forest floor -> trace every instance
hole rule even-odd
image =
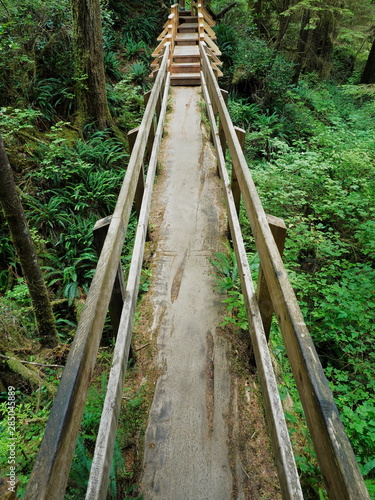
[[[144,378],[154,378],[155,391],[145,435],[141,492],[146,500],[254,499],[261,500],[281,498],[277,477],[264,418],[256,373],[249,360],[249,335],[221,326],[225,312],[221,294],[215,290],[214,270],[210,261],[215,252],[223,251],[222,243],[226,238],[227,222],[220,182],[216,172],[216,160],[202,122],[200,87],[172,87],[172,111],[169,115],[161,155],[161,167],[154,195],[150,224],[153,231],[154,252],[151,258],[152,282],[149,292],[144,296],[139,314],[136,337],[138,345],[151,344],[152,348],[139,350],[138,362]]]

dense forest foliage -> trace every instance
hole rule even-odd
[[[240,0],[219,19],[215,28],[224,64],[220,85],[229,91],[229,107],[234,123],[246,130],[245,154],[266,211],[285,220],[288,232],[284,260],[372,498],[375,498],[375,358],[373,347],[375,308],[375,125],[375,7],[371,0],[328,0]],[[170,7],[159,0],[101,0],[101,17],[103,33],[102,56],[104,64],[106,106],[99,111],[100,120],[83,98],[89,85],[87,69],[77,66],[74,21],[74,0],[0,0],[0,129],[53,307],[58,337],[58,345],[46,348],[38,332],[25,279],[4,216],[0,214],[0,390],[6,399],[8,386],[16,385],[18,427],[20,496],[24,491],[61,373],[97,261],[91,232],[96,221],[112,213],[129,156],[126,133],[139,124],[144,106],[143,94],[152,85],[148,78],[152,50]],[[302,422],[302,411],[277,328],[270,334],[274,354],[281,367],[280,392],[288,407],[287,415],[307,498],[326,498],[311,445]],[[67,498],[80,498],[85,490],[106,381],[98,370],[99,385],[91,389],[74,460]],[[134,391],[124,404],[131,418],[124,422],[117,442],[110,491],[113,498],[137,497],[135,472],[126,468],[120,451],[133,446],[132,435],[142,413],[144,394]],[[228,320],[246,329],[242,300],[233,262],[227,257],[220,270],[228,295]],[[244,209],[240,214],[250,258],[256,269],[257,261]],[[2,423],[0,443],[1,474],[7,471],[6,423]],[[112,340],[108,332],[99,355],[99,365],[108,368]],[[204,3],[215,14],[230,6],[229,0],[212,0]],[[126,270],[132,237],[127,240],[123,265]],[[142,290],[147,290],[149,273],[145,268]],[[6,403],[1,404],[1,412],[6,415]]]

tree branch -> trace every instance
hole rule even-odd
[[[214,13],[211,9],[211,8],[207,6],[205,7],[207,11],[213,19],[215,21],[217,21],[223,18],[227,12],[238,5],[238,3],[236,2],[234,2],[228,6],[221,11],[217,14]]]
[[[13,357],[0,354],[0,358],[2,358],[10,360],[15,360],[21,363],[25,364],[29,364],[37,366],[39,366],[51,368],[62,368],[66,367],[64,365],[50,364],[46,364],[35,362],[25,361],[18,358],[13,358]]]

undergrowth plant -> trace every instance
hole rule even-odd
[[[66,500],[84,497],[86,492],[99,425],[106,392],[107,382],[107,375],[103,372],[99,380],[89,390],[81,425],[81,430],[77,440],[76,447],[69,478],[68,489],[65,496]],[[121,424],[117,433],[110,471],[110,480],[108,492],[108,498],[112,500],[122,498],[132,490],[137,490],[132,480],[134,471],[126,467],[125,459],[128,448],[134,446],[134,440],[137,435],[142,424],[144,399],[142,388],[134,393],[129,389],[125,389],[124,402],[121,417]]]
[[[375,309],[374,210],[375,202],[374,161],[375,131],[372,118],[375,104],[374,93],[325,83],[311,85],[308,79],[288,94],[282,107],[279,102],[271,109],[266,111],[248,100],[234,100],[230,105],[235,121],[248,131],[245,147],[252,173],[266,212],[284,219],[288,230],[284,259],[294,289],[332,390],[347,432],[370,491],[373,491],[375,468],[375,446],[372,409],[375,405],[373,342],[373,320]],[[248,220],[242,210],[241,223],[249,251],[253,244]],[[301,471],[307,464],[300,457],[297,461]],[[316,483],[313,489],[317,495],[323,495]],[[227,300],[231,308],[233,292]],[[311,476],[311,470],[305,469],[305,476]],[[236,297],[237,307],[241,308],[241,301]],[[232,308],[237,317],[242,315]],[[293,413],[300,412],[294,406]]]

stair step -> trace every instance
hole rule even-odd
[[[198,33],[178,33],[176,36],[175,41],[178,42],[197,42],[198,40]]]
[[[171,72],[172,74],[181,73],[196,73],[200,72],[200,63],[198,62],[192,62],[194,63],[189,62],[177,63],[173,62],[171,66]]]
[[[198,21],[198,17],[196,16],[189,16],[185,14],[181,14],[180,12],[179,19],[180,23],[197,23]]]
[[[178,28],[178,33],[195,33],[198,31],[198,27],[197,23],[182,23],[184,24],[180,24]]]
[[[171,84],[173,85],[188,86],[195,85],[199,85],[201,84],[200,73],[173,73],[175,74],[171,74]]]
[[[199,62],[200,56],[199,48],[196,44],[192,46],[175,46],[173,54],[173,62],[178,63],[190,63]]]

